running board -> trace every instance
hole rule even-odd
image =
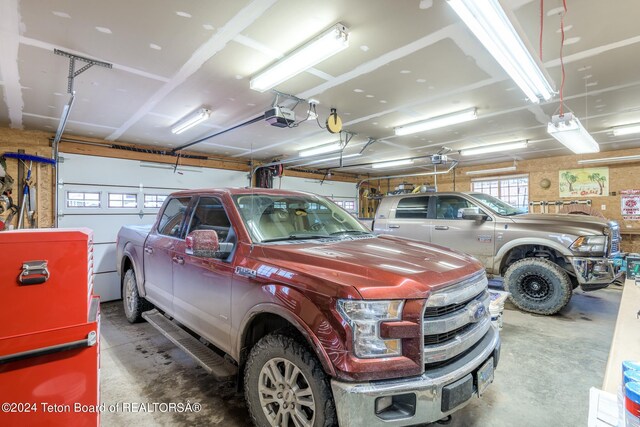
[[[232,380],[237,375],[237,367],[223,358],[177,325],[155,309],[141,313],[143,318],[150,324],[164,335],[168,339],[185,352],[197,362],[210,374],[220,381]]]

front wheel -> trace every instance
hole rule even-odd
[[[304,346],[292,338],[284,335],[266,335],[252,349],[245,368],[244,387],[246,400],[253,423],[259,427],[273,426],[286,427],[294,426],[327,427],[337,425],[335,408],[329,382],[316,357]]]
[[[546,315],[555,314],[567,305],[572,295],[573,287],[569,276],[562,268],[550,261],[542,258],[526,258],[515,262],[508,268],[504,276],[504,282],[505,290],[510,292],[510,301],[523,311]]]

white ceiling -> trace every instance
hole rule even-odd
[[[274,95],[249,90],[249,77],[337,21],[350,28],[350,47],[276,88],[283,92],[321,101],[318,110],[322,122],[334,107],[343,120],[345,130],[356,133],[344,154],[359,152],[370,137],[379,140],[366,149],[362,156],[344,163],[361,163],[428,155],[445,146],[456,151],[462,148],[521,139],[531,141],[525,150],[462,159],[466,165],[571,154],[546,134],[546,123],[559,107],[558,97],[543,105],[532,105],[458,18],[444,0],[225,0],[139,0],[135,1],[3,0],[0,4],[0,89],[0,126],[55,132],[67,98],[68,58],[52,54],[54,48],[112,63],[113,70],[95,66],[75,78],[76,100],[64,134],[173,148],[231,127],[261,114],[273,103]],[[636,138],[612,136],[610,127],[640,121],[640,3],[633,1],[569,0],[565,21],[567,42],[564,47],[566,73],[565,106],[576,113],[605,151],[640,146]],[[267,160],[297,156],[298,150],[336,139],[310,120],[293,129],[276,127],[260,122],[226,133],[191,148],[205,153]],[[542,60],[558,89],[560,85],[560,0],[545,1]],[[469,107],[477,107],[479,118],[471,123],[395,138],[392,127]],[[540,32],[540,0],[512,0],[504,2],[512,9],[532,45],[537,46]],[[210,120],[177,136],[169,129],[184,116],[204,105],[214,110]],[[299,119],[306,116],[306,104],[295,108]],[[369,166],[344,171],[374,172]],[[335,166],[335,161],[318,166]]]

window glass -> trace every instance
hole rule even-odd
[[[137,208],[137,195],[135,194],[113,193],[109,193],[108,198],[108,208]]]
[[[100,208],[100,192],[67,192],[67,199],[66,203],[67,207],[74,208]]]
[[[219,241],[225,242],[230,234],[231,224],[220,200],[213,197],[204,197],[200,198],[192,216],[187,235],[195,230],[213,230],[217,232]]]
[[[436,199],[436,219],[450,219],[457,220],[462,219],[463,213],[465,208],[472,208],[476,207],[474,204],[459,196],[438,196]]]
[[[241,217],[254,242],[270,242],[288,240],[294,242],[309,239],[332,238],[349,238],[360,235],[369,235],[370,231],[349,214],[327,199],[319,196],[303,194],[297,195],[266,195],[260,194],[233,196]]]
[[[408,197],[400,200],[397,206],[395,218],[421,219],[427,218],[429,200],[429,196],[422,196],[418,197]]]
[[[513,176],[497,178],[485,178],[471,181],[471,191],[475,193],[483,193],[495,197],[524,212],[528,212],[528,192],[529,188],[527,175],[521,175],[517,176]]]
[[[166,195],[150,194],[145,194],[144,197],[144,208],[160,208],[167,197]]]
[[[161,234],[173,237],[179,237],[182,221],[184,217],[186,209],[190,200],[189,196],[184,198],[175,198],[170,200],[165,209],[161,217],[158,228],[158,232]]]

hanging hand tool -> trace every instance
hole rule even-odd
[[[31,183],[31,176],[33,163],[45,163],[53,165],[56,163],[54,159],[47,158],[35,155],[8,152],[4,153],[3,157],[8,158],[13,158],[24,162],[29,161],[26,179],[24,181],[22,199],[19,209],[18,228],[22,228],[26,203],[29,195],[29,190]]]

